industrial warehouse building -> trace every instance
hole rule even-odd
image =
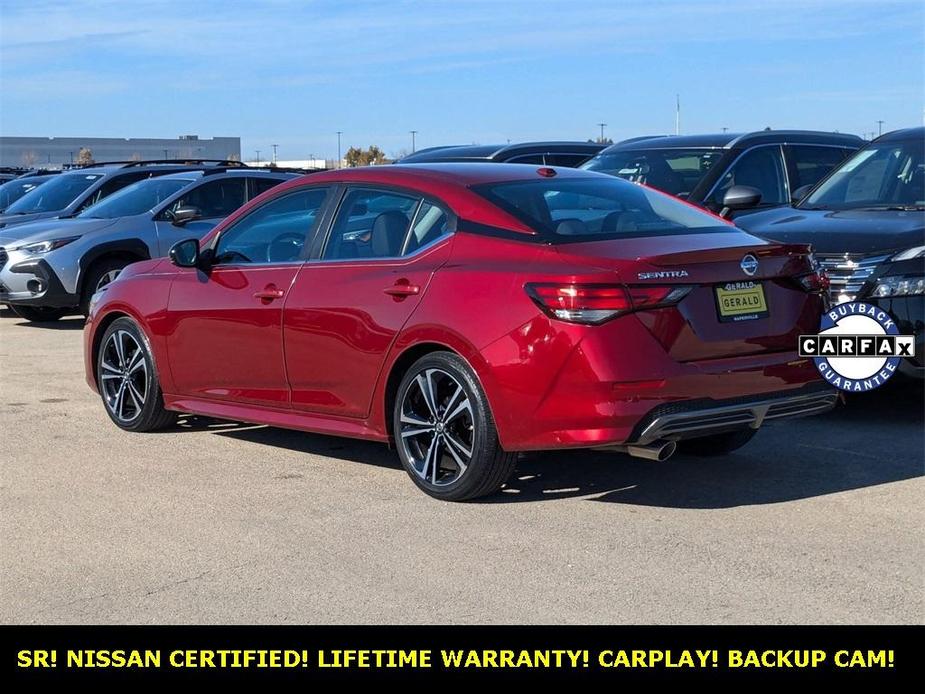
[[[0,136],[0,167],[34,167],[57,168],[77,162],[81,148],[87,148],[95,161],[110,161],[162,159],[226,159],[231,158],[240,159],[241,149],[240,137],[216,137],[209,139],[201,139],[196,135],[187,135],[172,139],[144,138],[34,137],[16,137]]]

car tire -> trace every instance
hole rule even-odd
[[[678,449],[679,453],[699,456],[718,456],[730,453],[746,445],[757,433],[757,429],[748,428],[726,433],[702,437],[679,442]]]
[[[56,321],[74,311],[69,309],[40,306],[34,306],[11,304],[10,308],[16,315],[30,322],[51,322]]]
[[[403,467],[417,486],[433,498],[451,501],[465,501],[491,494],[499,490],[513,473],[517,456],[502,449],[486,397],[473,371],[465,361],[454,353],[441,351],[428,354],[414,363],[405,374],[397,390],[393,412],[393,430],[396,448]]]
[[[148,339],[133,319],[123,317],[116,320],[107,328],[101,341],[97,358],[97,383],[106,412],[115,424],[126,431],[143,432],[161,429],[175,422],[177,414],[165,409],[156,368]]]
[[[107,258],[92,264],[83,280],[80,304],[80,310],[85,316],[89,314],[89,304],[94,293],[103,286],[114,280],[123,269],[133,261],[123,258]]]

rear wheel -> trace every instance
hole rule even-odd
[[[32,306],[11,304],[10,307],[15,314],[22,318],[31,322],[49,322],[56,321],[74,311],[68,309],[38,306]]]
[[[758,430],[749,428],[736,431],[693,439],[679,442],[678,448],[681,453],[700,456],[720,456],[736,450],[747,444],[756,434]]]
[[[494,422],[485,396],[472,370],[464,360],[451,352],[435,352],[420,359],[411,366],[399,385],[393,413],[393,431],[400,460],[414,483],[430,496],[444,500],[463,501],[494,493],[502,487],[514,470],[517,454],[505,452],[500,446]]]
[[[88,316],[90,300],[95,293],[116,279],[120,272],[133,261],[122,258],[108,258],[97,262],[90,267],[83,284],[80,306],[81,312]]]
[[[108,415],[116,425],[125,430],[138,432],[151,431],[162,428],[174,422],[176,415],[165,409],[157,375],[148,340],[135,322],[128,318],[119,318],[110,325],[104,334],[97,358],[97,380],[100,393]]]

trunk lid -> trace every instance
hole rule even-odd
[[[798,335],[818,330],[820,316],[824,309],[821,293],[808,293],[795,277],[812,272],[807,244],[772,244],[736,229],[725,232],[617,239],[557,245],[556,249],[568,262],[593,266],[615,274],[615,280],[628,285],[687,285],[693,288],[677,305],[635,312],[633,316],[645,325],[671,357],[680,362],[716,359],[796,349]]]

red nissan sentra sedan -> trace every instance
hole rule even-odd
[[[425,493],[448,501],[470,499],[497,491],[512,473],[517,451],[576,447],[607,448],[662,461],[679,445],[691,453],[720,454],[740,447],[766,420],[827,411],[837,400],[809,362],[796,356],[797,335],[818,330],[826,278],[818,274],[807,246],[766,243],[702,210],[646,187],[591,172],[517,165],[435,164],[338,170],[301,178],[268,191],[233,214],[201,240],[180,241],[166,258],[132,265],[95,297],[85,333],[86,373],[114,424],[129,431],[147,431],[168,425],[179,412],[393,443],[408,474]]]

